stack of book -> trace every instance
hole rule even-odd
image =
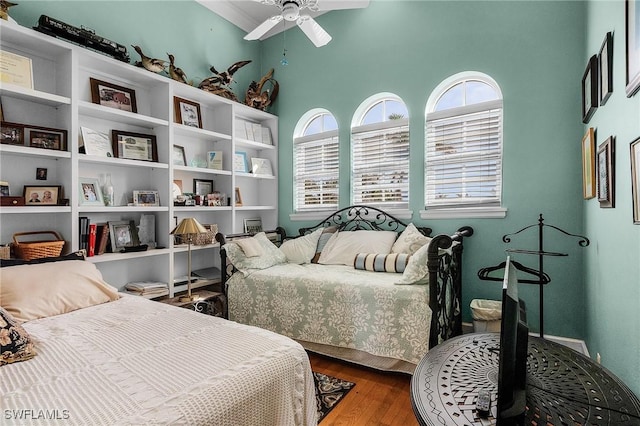
[[[129,292],[144,296],[166,294],[168,291],[168,287],[167,283],[158,282],[152,281],[142,281],[138,282],[132,282],[125,285],[125,289]]]

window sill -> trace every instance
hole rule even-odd
[[[468,207],[466,208],[461,207],[457,208],[420,210],[420,219],[449,219],[472,218],[487,218],[498,219],[505,218],[507,213],[507,209],[502,207]]]
[[[290,214],[289,217],[291,221],[303,221],[318,220],[322,220],[326,218],[337,211],[319,211],[315,212],[295,213]],[[410,220],[413,215],[413,211],[405,209],[382,209],[387,213],[397,218],[397,219]]]

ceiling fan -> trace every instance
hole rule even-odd
[[[282,13],[269,18],[244,37],[245,40],[257,40],[283,20],[296,23],[317,48],[323,46],[330,42],[332,38],[311,16],[299,13],[305,9],[312,11],[326,11],[342,9],[350,9],[363,8],[368,6],[370,0],[252,0],[268,5],[273,5],[279,8]]]

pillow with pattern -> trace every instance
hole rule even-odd
[[[21,325],[4,308],[0,307],[0,345],[1,349],[0,358],[0,366],[8,364],[27,360],[33,358],[36,354],[31,338]]]
[[[256,270],[265,269],[278,264],[286,263],[287,259],[284,253],[277,248],[266,236],[265,232],[261,232],[250,238],[254,240],[252,243],[256,243],[262,248],[262,254],[258,256],[249,257],[238,244],[232,241],[223,246],[226,252],[229,262],[234,265],[236,269],[240,271],[244,276],[248,276],[252,270]]]
[[[384,272],[403,273],[410,259],[411,255],[404,253],[374,254],[368,253],[358,253],[354,261],[354,268],[357,269],[378,272]]]
[[[391,253],[405,253],[410,255],[415,253],[422,247],[428,244],[432,239],[422,234],[413,223],[410,223],[400,235],[392,247]]]

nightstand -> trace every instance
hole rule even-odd
[[[180,295],[172,298],[166,298],[158,300],[159,302],[166,303],[179,307],[185,308],[209,315],[226,318],[226,297],[222,293],[205,290],[192,291],[192,295],[196,295],[198,299],[194,301],[190,301],[180,302]]]

